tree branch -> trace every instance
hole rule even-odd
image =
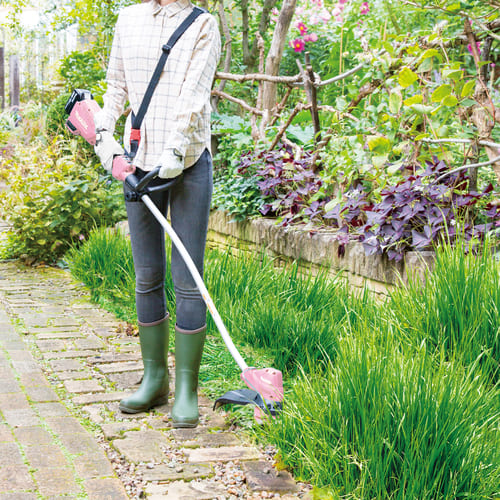
[[[217,96],[221,98],[226,99],[237,104],[246,110],[250,112],[261,116],[264,113],[260,110],[251,106],[247,103],[241,99],[236,98],[224,92],[222,92],[214,88],[211,92],[212,96]]]

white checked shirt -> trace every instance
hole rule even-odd
[[[216,20],[211,14],[203,13],[192,24],[173,47],[152,98],[141,127],[141,142],[134,161],[135,165],[146,171],[153,169],[164,150],[174,148],[183,156],[185,169],[194,164],[206,148],[210,149],[210,94],[214,76],[220,55],[220,36]],[[180,24],[189,14],[193,7],[189,0],[180,0],[162,7],[153,0],[146,3],[132,5],[121,10],[116,25],[107,74],[107,89],[104,98],[102,126],[112,132],[128,98],[133,112],[137,114],[144,94],[162,51],[162,47]],[[124,140],[125,148],[129,150],[129,140],[131,115],[128,115]]]

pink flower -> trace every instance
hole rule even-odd
[[[301,52],[304,50],[305,44],[304,40],[299,38],[294,39],[294,40],[289,42],[290,46],[294,49],[295,52]]]
[[[318,39],[318,37],[316,33],[312,33],[305,36],[304,37],[304,41],[307,42],[316,42]]]
[[[339,3],[343,5],[343,4],[347,3],[348,0],[339,0]]]
[[[366,1],[361,4],[360,14],[365,15],[369,13],[370,12],[370,8],[368,2],[367,3]]]
[[[481,44],[480,42],[476,42],[477,50],[480,56],[481,52],[481,48],[480,50]],[[472,44],[468,44],[467,48],[471,55],[473,54]]]
[[[304,35],[308,30],[307,26],[302,22],[298,22],[296,26],[300,32],[301,35]]]

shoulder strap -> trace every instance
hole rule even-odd
[[[159,81],[168,57],[174,45],[195,20],[200,15],[207,12],[205,9],[195,6],[191,12],[173,33],[166,43],[162,47],[162,53],[151,78],[139,108],[137,115],[132,114],[132,122],[131,149],[130,154],[132,157],[136,154],[140,139],[140,128],[145,115],[156,87]]]

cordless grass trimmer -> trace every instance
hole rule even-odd
[[[241,370],[241,378],[250,389],[231,390],[217,399],[214,405],[214,409],[226,404],[255,405],[254,415],[257,422],[261,423],[265,415],[275,416],[282,410],[283,392],[282,372],[273,368],[265,368],[259,369],[248,366],[238,351],[232,340],[194,263],[182,242],[166,219],[150,198],[150,194],[167,190],[179,181],[179,177],[160,185],[150,186],[151,181],[157,178],[159,173],[159,167],[151,171],[140,180],[135,176],[135,168],[126,156],[115,156],[113,160],[112,173],[114,178],[125,183],[130,190],[126,194],[126,200],[143,202],[162,226],[179,252],[190,272],[230,353]],[[65,109],[70,116],[66,122],[67,129],[75,135],[81,135],[90,145],[95,145],[98,138],[95,131],[94,115],[101,109],[89,91],[77,89],[73,93],[66,104]]]

